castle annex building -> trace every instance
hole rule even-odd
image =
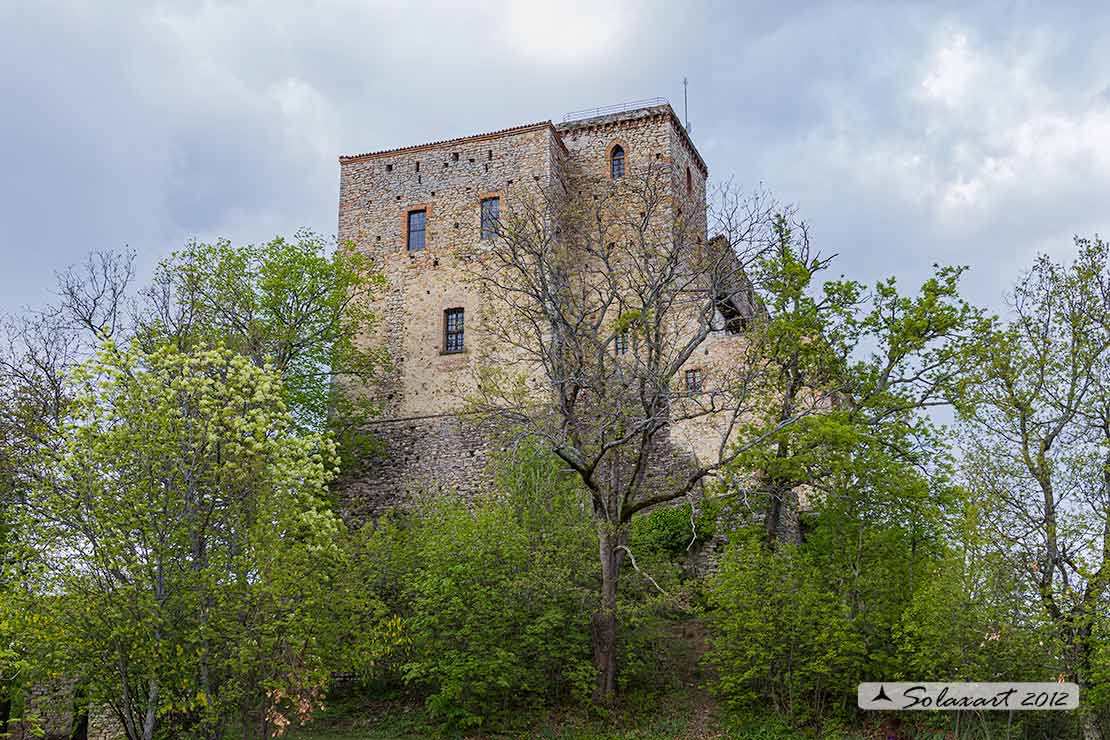
[[[464,278],[482,241],[493,237],[494,225],[514,190],[523,186],[553,189],[569,199],[594,197],[596,183],[625,177],[654,162],[666,164],[677,187],[704,212],[707,166],[669,104],[654,100],[648,104],[621,106],[558,123],[547,121],[403,148],[340,157],[339,237],[372,258],[386,281],[376,292],[372,307],[379,320],[366,341],[387,349],[393,363],[382,381],[369,391],[385,411],[371,429],[382,448],[361,474],[344,486],[346,513],[362,517],[392,506],[419,492],[457,490],[466,496],[484,488],[489,436],[459,415],[476,384],[476,371],[487,351],[480,330],[484,308],[480,295]],[[731,337],[726,333],[708,344],[704,354],[726,350]],[[684,440],[677,429],[678,443],[697,454],[697,433]],[[687,382],[700,384],[700,369],[692,366],[686,373]]]

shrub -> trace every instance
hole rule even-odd
[[[469,508],[460,498],[442,497],[427,502],[420,510],[371,525],[362,535],[359,564],[367,588],[379,595],[402,620],[405,648],[376,666],[377,675],[398,680],[423,694],[431,718],[453,728],[483,726],[508,719],[512,710],[587,694],[593,681],[588,622],[596,594],[593,552],[598,548],[588,517],[581,517],[582,497],[571,481],[557,474],[557,468],[541,453],[526,450],[505,464],[509,469],[498,476],[500,490],[484,496]]]
[[[649,550],[669,554],[672,558],[686,555],[692,539],[699,543],[709,540],[714,534],[719,504],[715,499],[707,498],[701,502],[700,511],[691,523],[691,504],[687,503],[677,506],[660,507],[634,519],[629,539],[630,545],[640,552]]]
[[[719,673],[718,692],[734,710],[755,707],[760,699],[771,699],[777,711],[796,721],[820,720],[829,709],[852,690],[857,679],[849,669],[851,656],[859,651],[847,626],[847,614],[823,577],[802,551],[786,548],[773,552],[753,536],[737,540],[727,551],[710,586],[711,663]]]

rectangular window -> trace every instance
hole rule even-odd
[[[424,249],[426,244],[426,210],[415,210],[409,212],[407,216],[407,249],[410,251],[416,251]]]
[[[485,240],[495,237],[498,231],[500,214],[498,197],[489,197],[481,200],[481,239]]]
[[[615,336],[614,342],[615,352],[621,355],[628,353],[628,336],[627,332],[621,332]]]
[[[464,351],[464,308],[451,308],[444,311],[444,353],[458,353]]]
[[[690,369],[685,372],[685,378],[686,390],[691,393],[699,393],[702,389],[702,375],[700,370],[696,369]]]

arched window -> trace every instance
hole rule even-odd
[[[686,181],[686,188],[688,193],[692,193],[692,181],[691,172],[689,166],[687,166],[685,171]]]
[[[615,145],[610,152],[610,158],[611,176],[614,180],[623,177],[625,173],[625,154],[624,149],[619,145]]]

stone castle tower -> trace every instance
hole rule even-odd
[[[482,300],[463,278],[466,263],[514,187],[529,185],[559,189],[568,199],[592,197],[597,183],[657,162],[667,164],[673,180],[704,213],[708,168],[670,105],[660,100],[647,105],[616,106],[557,124],[547,121],[420,145],[340,157],[339,238],[372,257],[386,279],[385,286],[376,290],[372,308],[380,320],[368,341],[388,349],[393,365],[385,379],[370,391],[385,411],[370,430],[382,445],[376,459],[344,487],[346,512],[359,518],[396,505],[418,491],[455,490],[467,495],[484,488],[489,437],[459,417],[466,395],[475,388],[476,358],[480,356]],[[732,337],[723,335],[709,342],[704,354],[727,352]],[[699,435],[692,432],[684,446],[696,453]]]

